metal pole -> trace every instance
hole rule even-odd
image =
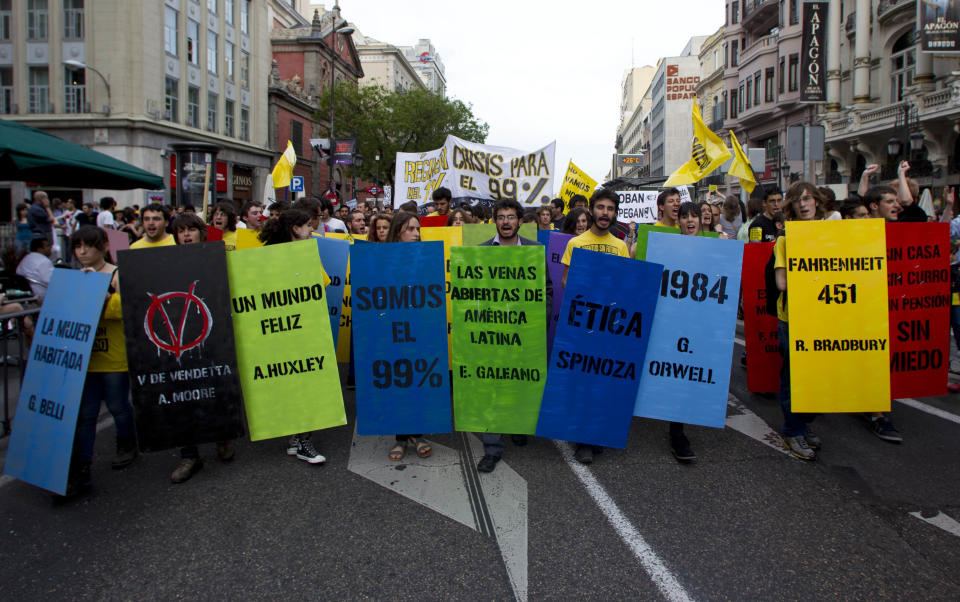
[[[330,140],[331,150],[329,160],[329,185],[331,193],[335,193],[334,180],[334,168],[335,164],[334,153],[335,148],[334,127],[334,109],[335,87],[335,53],[334,49],[337,32],[334,24],[334,28],[331,35],[331,45],[330,49],[331,55],[331,82],[330,93],[331,97],[330,102]]]

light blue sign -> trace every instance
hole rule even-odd
[[[619,448],[625,448],[633,414],[634,401],[642,372],[659,292],[655,285],[660,279],[661,265],[580,249],[574,250],[548,370],[547,379],[536,432],[538,436]]]
[[[663,264],[664,272],[658,285],[659,301],[634,412],[638,416],[720,428],[724,428],[737,313],[743,250],[743,243],[738,241],[650,232],[646,260]]]
[[[79,407],[90,355],[110,278],[109,274],[57,269],[53,274],[37,323],[18,403],[4,469],[6,474],[59,494],[65,494]]]
[[[304,192],[304,177],[300,176],[292,176],[289,188],[291,192]]]
[[[351,253],[351,286],[356,393],[357,430],[360,435],[388,435],[412,433],[446,433],[452,431],[447,333],[444,254],[442,241],[416,243],[355,245]]]
[[[324,270],[331,279],[331,283],[326,287],[327,299],[330,314],[331,330],[335,348],[338,341],[338,333],[340,324],[341,310],[346,282],[346,274],[351,245],[349,241],[332,238],[316,237],[319,253]]]

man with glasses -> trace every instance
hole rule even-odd
[[[780,228],[776,225],[776,215],[780,213],[783,199],[783,195],[780,189],[776,188],[767,188],[762,203],[762,208],[763,212],[752,221],[749,227],[749,240],[752,242],[775,242]]]

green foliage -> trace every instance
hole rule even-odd
[[[334,135],[339,138],[351,137],[355,133],[358,140],[358,151],[363,157],[362,166],[357,175],[372,181],[376,173],[375,154],[380,153],[380,182],[392,182],[397,152],[417,152],[440,148],[448,134],[477,143],[484,143],[490,127],[474,116],[470,105],[458,100],[446,98],[427,90],[417,89],[391,92],[380,86],[360,86],[350,83],[339,83],[335,91]],[[330,114],[330,95],[328,91],[320,99],[320,108],[314,118],[321,122],[327,122]]]

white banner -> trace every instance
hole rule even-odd
[[[633,223],[652,224],[657,222],[658,213],[657,208],[657,197],[663,189],[659,188],[645,188],[645,189],[625,191],[615,191],[619,198],[618,215],[617,221],[621,223]],[[680,191],[680,203],[692,201],[686,186],[679,186],[675,187]]]
[[[410,200],[416,200],[422,215],[433,210],[432,193],[439,187],[450,188],[454,202],[474,204],[478,202],[492,203],[507,198],[516,200],[522,204],[537,207],[550,202],[554,167],[555,142],[533,152],[473,143],[449,135],[442,148],[419,153],[397,153],[395,180],[396,193],[394,202],[396,206]]]

